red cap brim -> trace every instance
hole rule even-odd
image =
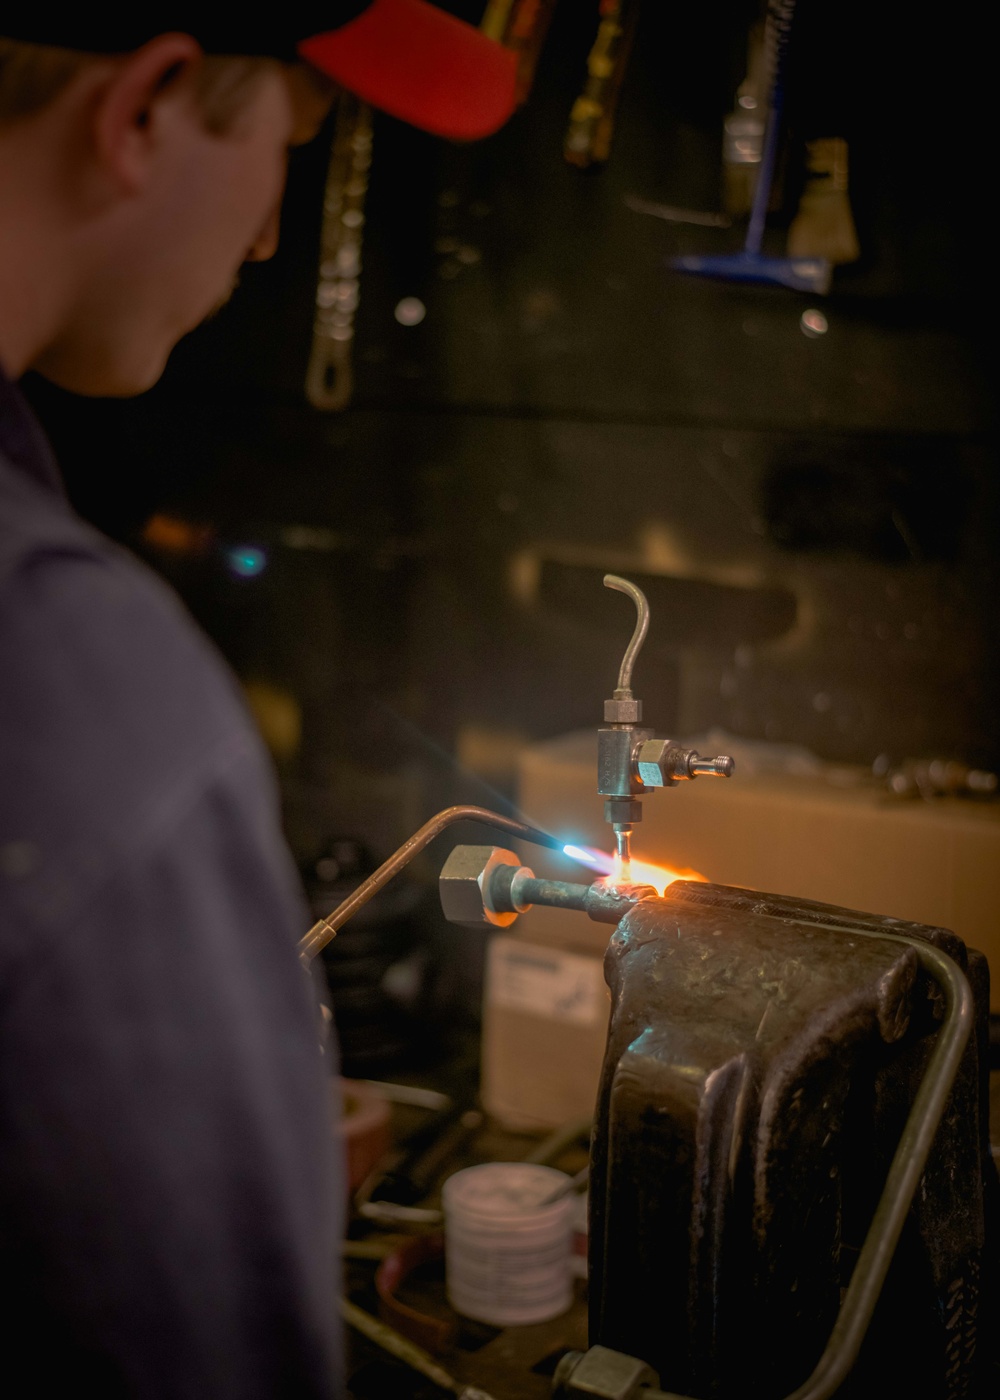
[[[368,103],[411,124],[438,135],[457,140],[473,140],[493,133],[511,116],[515,106],[516,55],[471,26],[422,0],[375,0],[359,17],[333,32],[318,34],[298,44],[301,58]]]

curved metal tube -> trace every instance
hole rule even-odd
[[[617,690],[631,692],[631,680],[633,668],[648,631],[650,616],[649,604],[642,590],[628,580],[612,574],[606,574],[603,581],[605,586],[625,594],[631,598],[637,610],[637,619],[634,631],[625,653],[619,670]]]
[[[970,985],[959,967],[947,955],[929,943],[908,936],[852,929],[850,935],[885,939],[912,947],[925,971],[940,985],[945,997],[945,1014],[928,1067],[917,1093],[887,1175],[886,1182],[828,1342],[813,1374],[786,1400],[826,1400],[838,1390],[856,1361],[931,1147],[973,1023],[974,1012]],[[815,925],[836,929],[834,925]]]
[[[516,820],[480,807],[463,805],[446,808],[430,819],[329,915],[315,923],[299,944],[299,957],[307,963],[330,942],[342,926],[437,836],[451,825],[461,821],[477,822],[550,849],[562,851],[562,843],[556,838]]]

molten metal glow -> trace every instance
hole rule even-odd
[[[668,867],[633,858],[628,877],[632,883],[652,885],[662,895],[667,886],[679,879],[707,882],[707,877],[690,869]],[[568,845],[563,848],[565,853],[574,859],[586,864],[601,874],[620,880],[622,873],[617,867],[616,858],[609,853],[593,848]]]

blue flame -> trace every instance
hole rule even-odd
[[[610,854],[591,848],[568,844],[563,846],[563,852],[572,859],[588,866],[606,875],[612,873],[614,868],[614,860]]]

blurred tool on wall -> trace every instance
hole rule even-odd
[[[992,771],[974,768],[958,760],[942,758],[919,759],[909,758],[895,766],[889,755],[882,754],[873,763],[873,775],[884,781],[887,791],[896,797],[917,798],[928,801],[946,797],[962,797],[982,800],[996,799],[1000,788],[1000,776]]]
[[[598,33],[587,60],[588,74],[583,91],[573,106],[564,143],[564,156],[569,163],[582,168],[605,162],[609,157],[618,102],[635,34],[639,11],[639,0],[600,0]]]
[[[324,192],[320,254],[312,342],[305,383],[306,398],[315,408],[330,411],[346,408],[353,392],[352,357],[355,319],[360,297],[361,250],[365,200],[372,153],[372,110],[348,92],[341,92],[337,102],[331,152]]]
[[[737,91],[734,108],[725,119],[723,129],[723,207],[733,219],[749,214],[760,168],[767,112],[767,102],[770,77],[766,61],[763,22],[751,27],[747,43],[747,72]]]
[[[556,0],[489,0],[480,26],[485,34],[518,54],[516,97],[519,106],[525,102],[531,90],[539,57],[544,43],[555,6]]]
[[[820,257],[780,257],[763,252],[764,233],[778,162],[783,121],[787,55],[795,12],[795,0],[769,0],[764,31],[765,62],[768,79],[768,110],[758,172],[743,250],[737,253],[683,255],[672,259],[671,267],[684,273],[730,281],[782,286],[795,290],[824,294],[829,291],[832,269],[829,261]]]
[[[848,191],[848,144],[842,137],[824,137],[807,142],[805,183],[797,212],[789,228],[787,250],[791,258],[820,258],[835,266],[853,263],[861,256]]]

